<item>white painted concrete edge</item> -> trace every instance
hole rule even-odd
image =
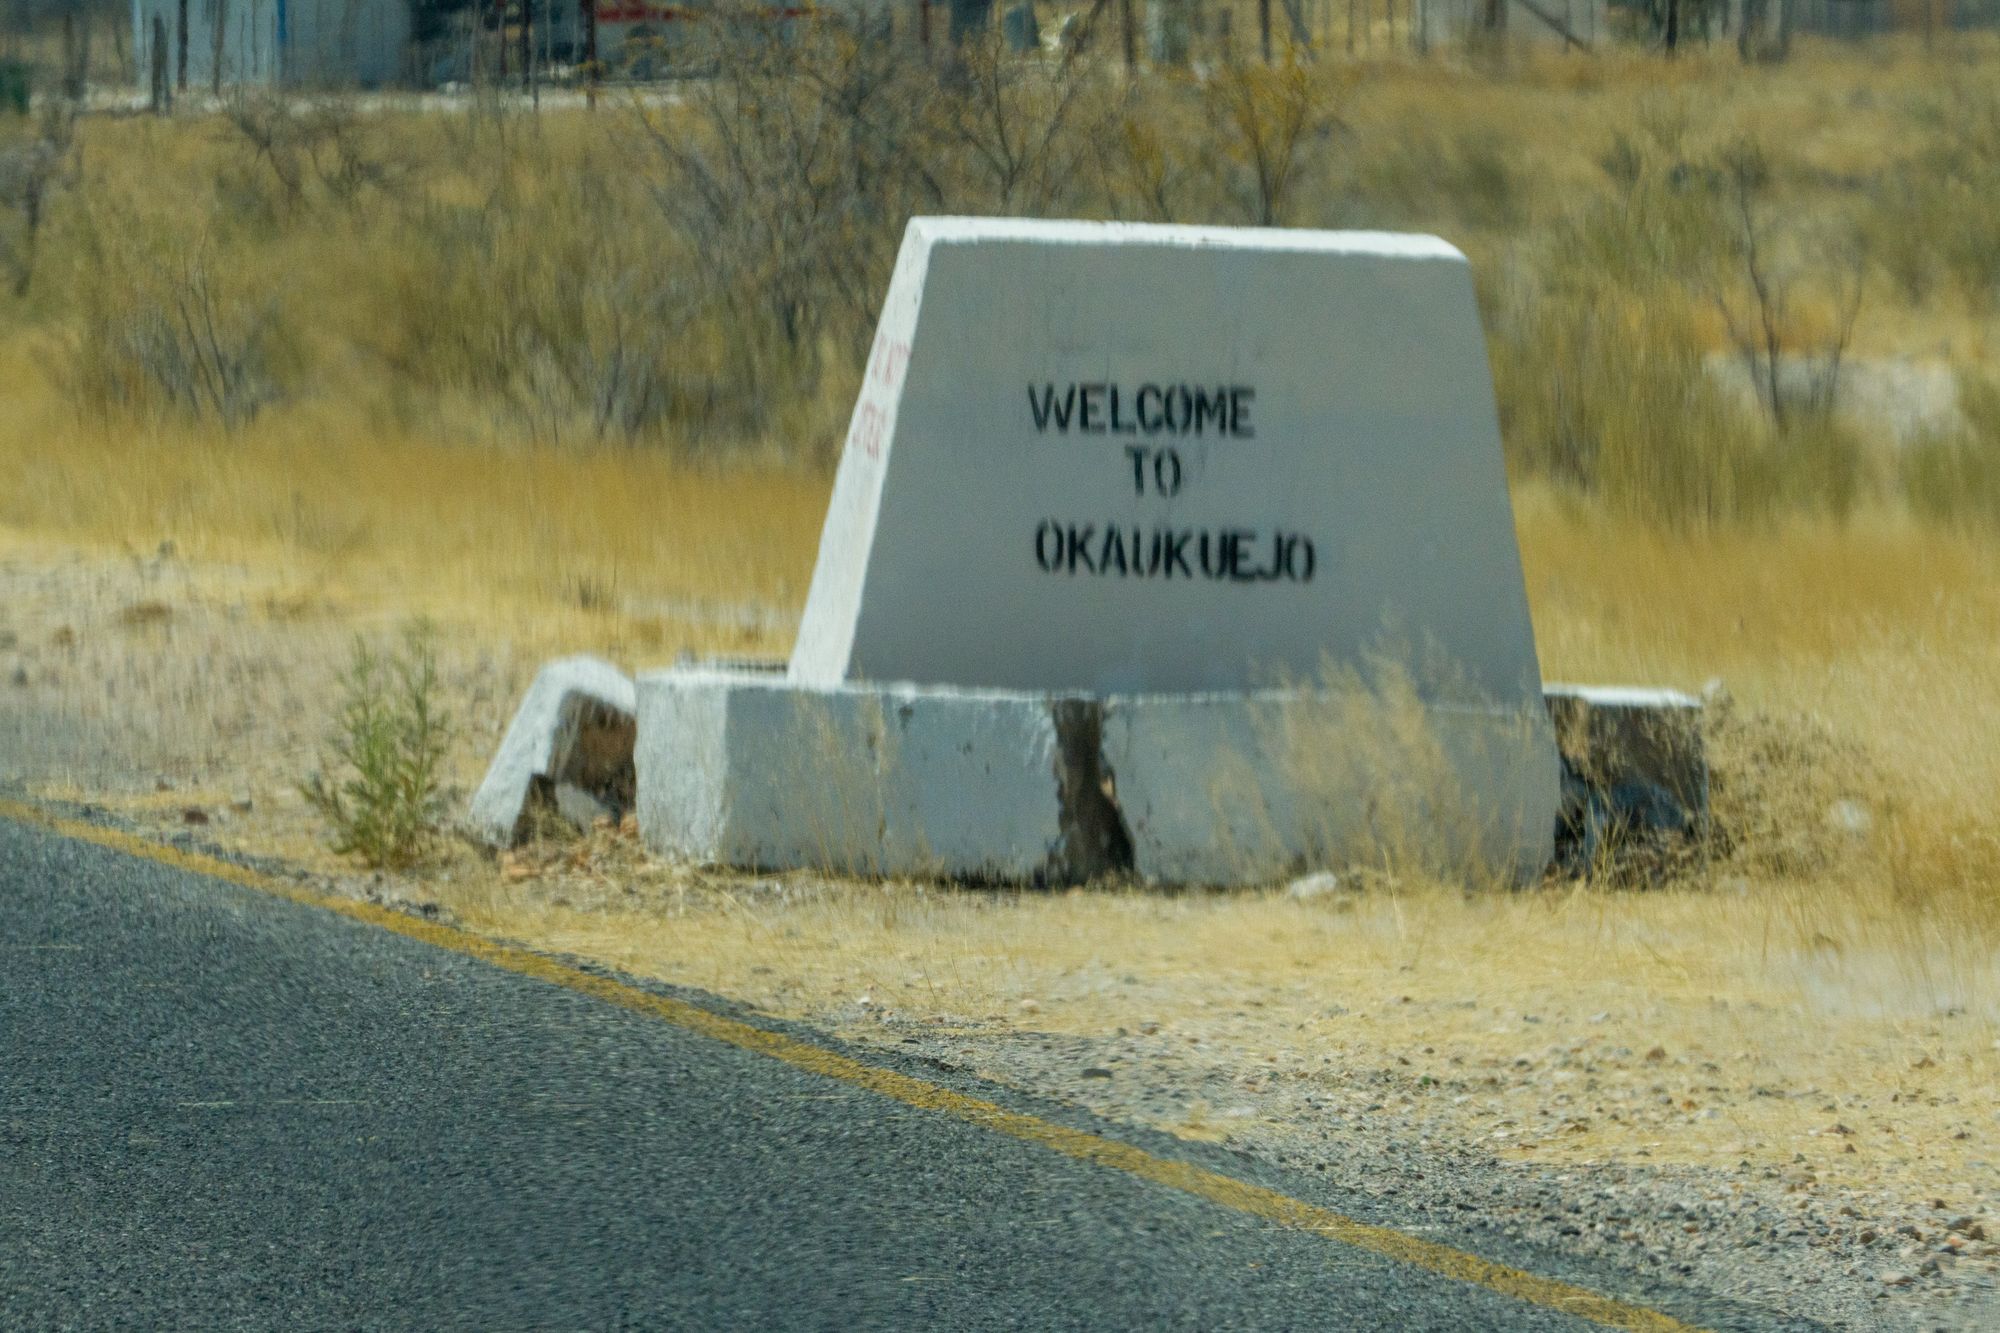
[[[1601,686],[1551,682],[1544,684],[1544,697],[1572,697],[1590,705],[1603,707],[1700,709],[1703,702],[1694,696],[1673,689],[1626,686]]]
[[[1465,262],[1465,255],[1454,246],[1436,235],[1359,230],[1355,231],[955,216],[912,217],[908,230],[937,244],[975,244],[985,242],[1028,242],[1059,245],[1146,246],[1314,253]]]
[[[550,770],[561,757],[562,734],[574,700],[581,696],[628,716],[636,715],[636,694],[633,680],[612,664],[586,654],[555,660],[543,666],[529,687],[469,807],[468,824],[475,835],[490,845],[505,846],[512,842],[536,777],[558,777]]]

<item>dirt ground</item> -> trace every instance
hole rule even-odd
[[[170,550],[110,556],[18,542],[0,547],[0,781],[155,831],[284,862],[346,890],[442,912],[471,928],[717,993],[863,1041],[897,1045],[1126,1120],[1308,1167],[1405,1198],[1451,1225],[1596,1251],[1844,1327],[1991,1326],[2000,1309],[2000,961],[1940,923],[1882,916],[1880,901],[1748,877],[1649,893],[1555,884],[1516,894],[1470,894],[1378,877],[1312,893],[1161,894],[1119,884],[1053,895],[968,892],[935,885],[720,875],[651,859],[618,828],[497,858],[458,843],[423,877],[364,876],[331,855],[297,785],[316,766],[351,639],[394,630],[393,605],[318,596],[240,568],[188,564]],[[556,644],[442,617],[438,627],[449,708],[461,725],[451,764],[463,801],[535,666]]]

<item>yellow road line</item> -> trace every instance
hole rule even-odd
[[[578,969],[537,953],[366,902],[322,894],[230,863],[87,822],[57,817],[35,807],[0,799],[0,817],[49,829],[67,837],[335,913],[656,1018],[713,1040],[770,1057],[804,1071],[859,1086],[919,1109],[939,1112],[1087,1163],[1117,1170],[1292,1229],[1309,1232],[1397,1261],[1614,1329],[1667,1333],[1689,1333],[1695,1326],[1578,1286],[1515,1269],[1436,1242],[1361,1221],[1263,1187],[1020,1112],[674,999]]]

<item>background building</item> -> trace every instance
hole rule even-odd
[[[410,0],[132,0],[134,65],[141,87],[155,87],[162,78],[171,92],[216,90],[229,85],[369,87],[407,81],[412,22]]]

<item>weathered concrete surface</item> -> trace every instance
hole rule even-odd
[[[1540,707],[1540,680],[1510,508],[1485,347],[1465,257],[1437,237],[1391,234],[916,217],[905,235],[846,442],[790,672],[804,686],[868,680],[1095,695],[1239,691],[1320,678],[1327,665],[1359,668],[1392,631],[1419,652],[1453,662],[1478,696],[1502,708]]]
[[[633,681],[615,666],[594,657],[574,656],[545,664],[529,688],[471,804],[468,823],[475,834],[491,845],[507,846],[518,840],[532,804],[543,799],[563,817],[584,824],[595,814],[619,815],[633,803],[632,755],[636,729],[636,699]]]
[[[1069,855],[1061,776],[1063,754],[1051,701],[1041,696],[972,691],[921,691],[911,687],[803,689],[768,675],[688,669],[644,674],[638,682],[637,809],[643,838],[654,851],[708,863],[767,869],[809,868],[874,876],[936,875],[979,881],[1042,883],[1067,877]]]
[[[1328,866],[1394,863],[1420,865],[1462,882],[1523,881],[1539,876],[1550,862],[1560,781],[1547,721],[1538,711],[1387,705],[1371,692],[1268,691],[1250,695],[1113,697],[1103,704],[1103,752],[1133,849],[1132,870],[1151,883],[1260,884]]]
[[[983,882],[1058,884],[1129,872],[1150,883],[1266,884],[1322,867],[1395,860],[1468,882],[1529,881],[1552,864],[1591,864],[1610,842],[1647,845],[1697,837],[1706,828],[1708,776],[1697,700],[1676,691],[1550,684],[1544,712],[1386,702],[1368,690],[1092,697],[893,686],[799,687],[774,671],[706,666],[649,673],[634,691],[614,669],[586,657],[550,665],[532,688],[474,807],[489,840],[512,839],[536,785],[572,823],[637,805],[644,838],[658,852],[703,862],[766,869],[808,868],[875,876],[939,876]],[[622,803],[605,789],[618,764],[629,765]]]
[[[1372,697],[1281,691],[1250,695],[1086,697],[891,686],[803,687],[766,675],[679,669],[639,678],[638,807],[642,835],[656,852],[705,862],[768,869],[811,868],[879,876],[938,875],[981,881],[1055,885],[1128,871],[1161,883],[1250,884],[1393,853],[1465,878],[1523,879],[1540,873],[1550,858],[1560,780],[1544,714],[1418,707],[1415,717],[1392,713]]]
[[[1703,709],[1699,699],[1673,690],[1551,684],[1544,689],[1563,764],[1563,803],[1558,827],[1559,859],[1573,868],[1590,868],[1617,844],[1657,847],[1676,841],[1692,843],[1705,835],[1708,826],[1709,772],[1702,732]]]

